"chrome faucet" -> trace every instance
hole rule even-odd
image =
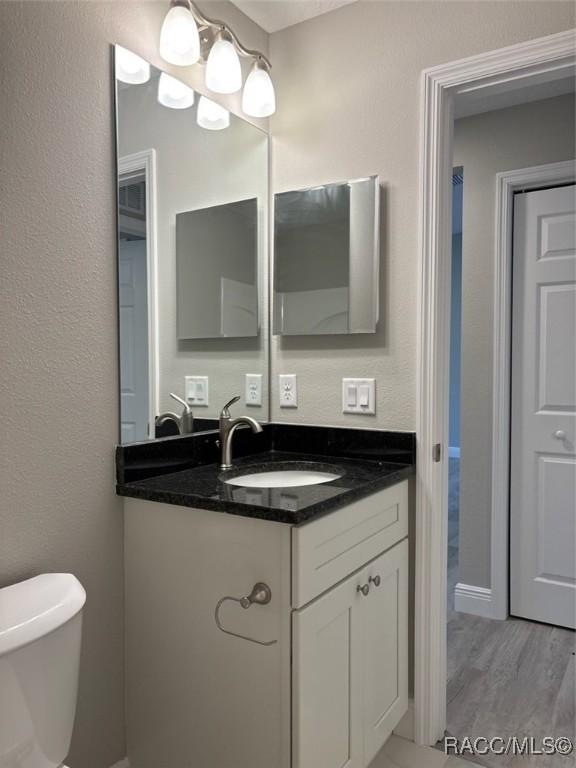
[[[176,413],[170,412],[166,412],[156,417],[155,424],[158,427],[163,425],[168,421],[173,421],[177,426],[179,434],[182,435],[193,433],[193,413],[189,405],[181,398],[174,393],[170,393],[170,396],[184,407],[182,413],[179,417]]]
[[[263,431],[261,425],[254,419],[247,416],[243,416],[232,419],[228,408],[239,401],[240,397],[236,396],[227,403],[223,408],[221,412],[219,422],[221,453],[221,460],[220,469],[225,470],[232,468],[232,437],[236,429],[244,424],[249,425],[254,433],[259,433]]]

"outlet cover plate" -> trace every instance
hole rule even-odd
[[[279,377],[279,402],[281,408],[296,408],[298,405],[297,378],[296,374],[281,374]]]
[[[262,374],[245,374],[245,401],[247,406],[262,406]]]

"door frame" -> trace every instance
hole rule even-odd
[[[496,225],[494,291],[492,446],[491,493],[491,604],[490,617],[496,619],[507,619],[509,611],[509,520],[510,508],[509,499],[510,477],[509,455],[510,447],[510,405],[512,330],[512,278],[514,193],[575,182],[576,176],[576,161],[564,161],[499,173],[496,177]]]
[[[576,68],[575,29],[563,32],[424,70],[422,76],[420,125],[419,193],[419,246],[417,373],[417,427],[416,518],[414,738],[417,743],[431,745],[443,737],[446,719],[446,608],[448,473],[447,451],[448,445],[450,305],[451,178],[453,154],[454,101],[457,96],[471,98],[489,94],[510,92],[522,85],[547,82],[569,76]]]
[[[129,173],[141,173],[145,176],[146,198],[146,240],[147,286],[148,335],[148,361],[149,407],[148,432],[149,439],[155,439],[155,419],[159,411],[159,340],[158,323],[157,230],[157,191],[156,150],[152,148],[118,158],[118,180],[123,175]]]

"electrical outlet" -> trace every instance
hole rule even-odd
[[[279,400],[281,408],[296,408],[298,404],[297,387],[297,376],[294,374],[284,374],[279,376]]]
[[[365,414],[374,415],[376,411],[375,396],[375,379],[350,379],[346,378],[342,380],[342,409],[344,413],[361,414]]]
[[[209,378],[206,376],[185,376],[185,400],[192,406],[209,406]]]
[[[245,374],[245,401],[247,406],[262,406],[262,374]]]

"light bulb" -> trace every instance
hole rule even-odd
[[[209,130],[221,130],[227,128],[230,123],[230,114],[226,109],[204,96],[201,96],[198,106],[197,115],[197,122],[199,126]]]
[[[160,76],[158,87],[158,102],[164,106],[175,109],[185,109],[191,107],[194,102],[194,91],[184,83],[177,79],[163,72]]]
[[[264,62],[256,61],[244,85],[242,101],[242,109],[245,114],[253,117],[262,118],[267,117],[274,114],[276,108],[274,87],[266,66]]]
[[[174,4],[169,10],[164,20],[161,30],[159,48],[160,54],[163,59],[172,64],[183,66],[195,64],[200,59],[200,41],[198,29],[196,22],[189,8],[179,4]]]
[[[240,60],[233,44],[221,31],[212,46],[208,56],[206,68],[206,85],[211,91],[224,94],[236,93],[242,86],[242,74]]]
[[[130,84],[141,84],[147,82],[150,77],[150,67],[149,63],[131,51],[119,45],[115,45],[115,64],[116,78],[121,81]]]

